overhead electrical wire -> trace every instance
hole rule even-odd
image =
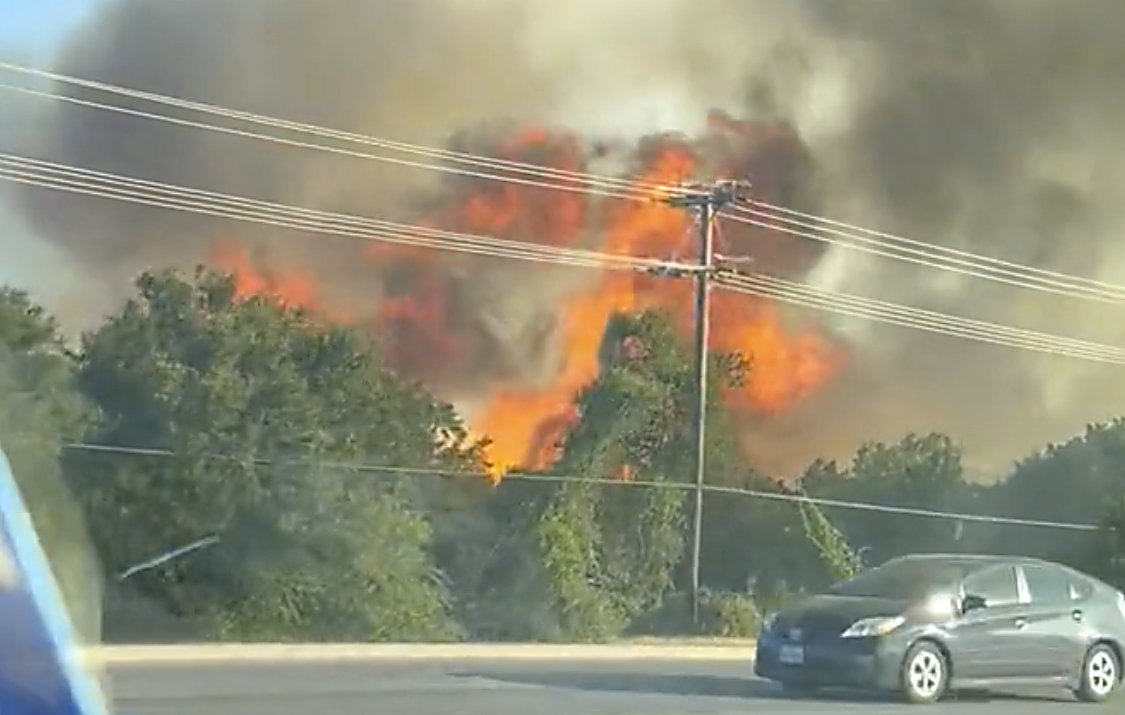
[[[936,256],[944,256],[958,259],[958,265],[971,265],[976,264],[994,266],[1002,269],[1023,272],[1061,281],[1068,281],[1110,292],[1117,296],[1125,295],[1125,286],[1108,282],[1027,265],[1007,260],[973,253],[965,250],[933,244],[836,220],[758,200],[750,200],[751,206],[772,212],[768,217],[776,220],[780,214],[788,221],[801,220],[832,228],[835,235],[843,235],[855,241],[867,236],[864,242],[873,242],[888,245],[902,245]],[[851,233],[838,233],[837,229],[849,231]]]
[[[162,208],[173,209],[220,218],[226,218],[357,239],[490,256],[610,270],[652,270],[669,266],[668,262],[579,249],[563,248],[494,238],[344,214],[315,210],[129,177],[4,153],[0,153],[0,178],[29,185]]]
[[[494,173],[496,171],[511,171],[505,167],[493,167],[493,173],[447,165],[422,162],[293,139],[176,117],[63,95],[58,95],[41,90],[0,83],[1,89],[83,107],[100,110],[243,138],[254,139],[295,148],[315,150],[353,158],[373,160],[405,167],[445,173],[464,177],[499,181],[514,184],[617,199],[643,201],[651,198],[625,190],[609,188],[593,183],[588,184],[578,183],[573,179],[562,180],[559,176],[553,181]],[[290,129],[284,125],[280,128]]]
[[[0,88],[64,102],[243,137],[454,174],[621,199],[651,201],[682,189],[653,183],[616,178],[443,149],[420,146],[186,100],[0,61],[0,70],[211,115],[390,150],[505,172],[498,174],[401,159],[240,130],[18,86],[0,83]],[[763,202],[752,200],[748,206],[737,206],[728,214],[733,220],[882,257],[1061,296],[1113,303],[1125,303],[1125,286],[1026,265],[902,237]]]
[[[540,179],[546,178],[585,183],[593,187],[634,193],[636,198],[675,188],[653,183],[563,169],[445,149],[411,144],[233,109],[61,74],[0,61],[0,69],[68,85],[141,100],[210,115],[234,119],[251,124],[278,128],[418,156],[449,161],[490,169],[501,169]],[[131,113],[147,118],[168,121],[170,117],[137,112],[118,105],[108,105],[26,87],[2,84],[0,88],[34,96],[65,101],[93,108]],[[510,176],[483,176],[504,181],[513,181]],[[252,134],[254,138],[273,140],[272,136]],[[434,169],[434,165],[425,163],[417,168]],[[214,129],[216,125],[205,125],[197,128]],[[370,158],[389,159],[380,154]]]
[[[150,206],[348,238],[566,266],[663,274],[691,274],[698,266],[577,249],[553,247],[316,210],[139,179],[13,155],[0,152],[0,179],[56,190]],[[888,302],[828,292],[815,287],[771,277],[724,272],[719,273],[719,284],[734,291],[764,296],[795,305],[1004,346],[1099,362],[1125,365],[1125,349],[1101,344],[894,304]]]
[[[863,318],[886,324],[909,328],[996,345],[1116,365],[1125,367],[1125,350],[1107,345],[989,322],[966,318],[828,290],[767,276],[755,275],[722,275],[717,282],[720,287],[736,292],[764,297],[781,302],[850,317]]]
[[[833,226],[825,219],[807,214],[808,220],[798,220],[753,208],[761,203],[752,202],[750,206],[735,205],[723,217],[733,221],[831,245],[837,245],[868,254],[1012,286],[1073,298],[1112,304],[1125,304],[1125,287],[1028,267],[1013,268],[995,267],[961,258],[938,255],[934,252],[890,243],[847,233]],[[832,238],[833,234],[846,237],[846,241]],[[1019,265],[1003,262],[1010,266]]]
[[[811,504],[828,508],[947,520],[968,523],[980,523],[1086,532],[1098,530],[1098,525],[1079,523],[996,516],[817,497],[807,495],[704,484],[701,488],[706,492],[781,502]],[[695,483],[683,482],[596,478],[516,471],[501,474],[501,480],[555,483],[583,483],[625,488],[651,488],[694,492],[698,487]],[[315,461],[322,468],[383,475],[494,479],[495,475],[485,473],[434,467],[409,467],[353,462]],[[167,449],[134,447],[84,442],[65,445],[67,449],[84,452],[174,459],[178,453]],[[282,460],[258,458],[249,460],[254,466],[267,466],[280,463],[308,463],[312,460]],[[214,460],[230,460],[245,464],[245,458],[216,454],[202,455]]]

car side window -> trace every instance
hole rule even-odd
[[[1076,595],[1072,580],[1067,573],[1059,569],[1041,565],[1025,565],[1022,567],[1031,603],[1064,603],[1073,600]]]
[[[1015,568],[1010,566],[1001,566],[987,569],[968,575],[963,582],[963,591],[965,595],[977,596],[983,598],[987,607],[995,607],[1016,604],[1019,600],[1019,591]]]

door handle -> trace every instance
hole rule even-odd
[[[1077,610],[1072,611],[1072,617],[1074,621],[1081,622],[1084,616],[1083,611],[1075,609]]]
[[[1015,619],[1015,626],[1017,629],[1021,629],[1025,628],[1028,624],[1028,620],[1022,617]]]

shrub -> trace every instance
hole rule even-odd
[[[749,594],[729,592],[701,593],[699,624],[693,622],[688,594],[678,593],[668,598],[659,606],[642,615],[631,624],[626,633],[633,636],[705,636],[731,638],[751,638],[757,634],[762,618],[761,613],[754,599]]]

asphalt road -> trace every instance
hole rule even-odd
[[[534,663],[468,661],[397,663],[371,661],[338,663],[120,666],[111,671],[117,713],[121,715],[730,715],[818,715],[824,713],[919,714],[918,707],[848,695],[825,699],[790,699],[769,684],[749,677],[748,666],[727,662],[584,662]],[[1019,709],[1020,715],[1055,715],[1074,702],[1068,693],[1047,691],[965,699],[923,708],[927,715],[983,715]],[[1073,705],[1078,712],[1092,712],[1088,706]],[[1121,701],[1108,706],[1120,710]]]

